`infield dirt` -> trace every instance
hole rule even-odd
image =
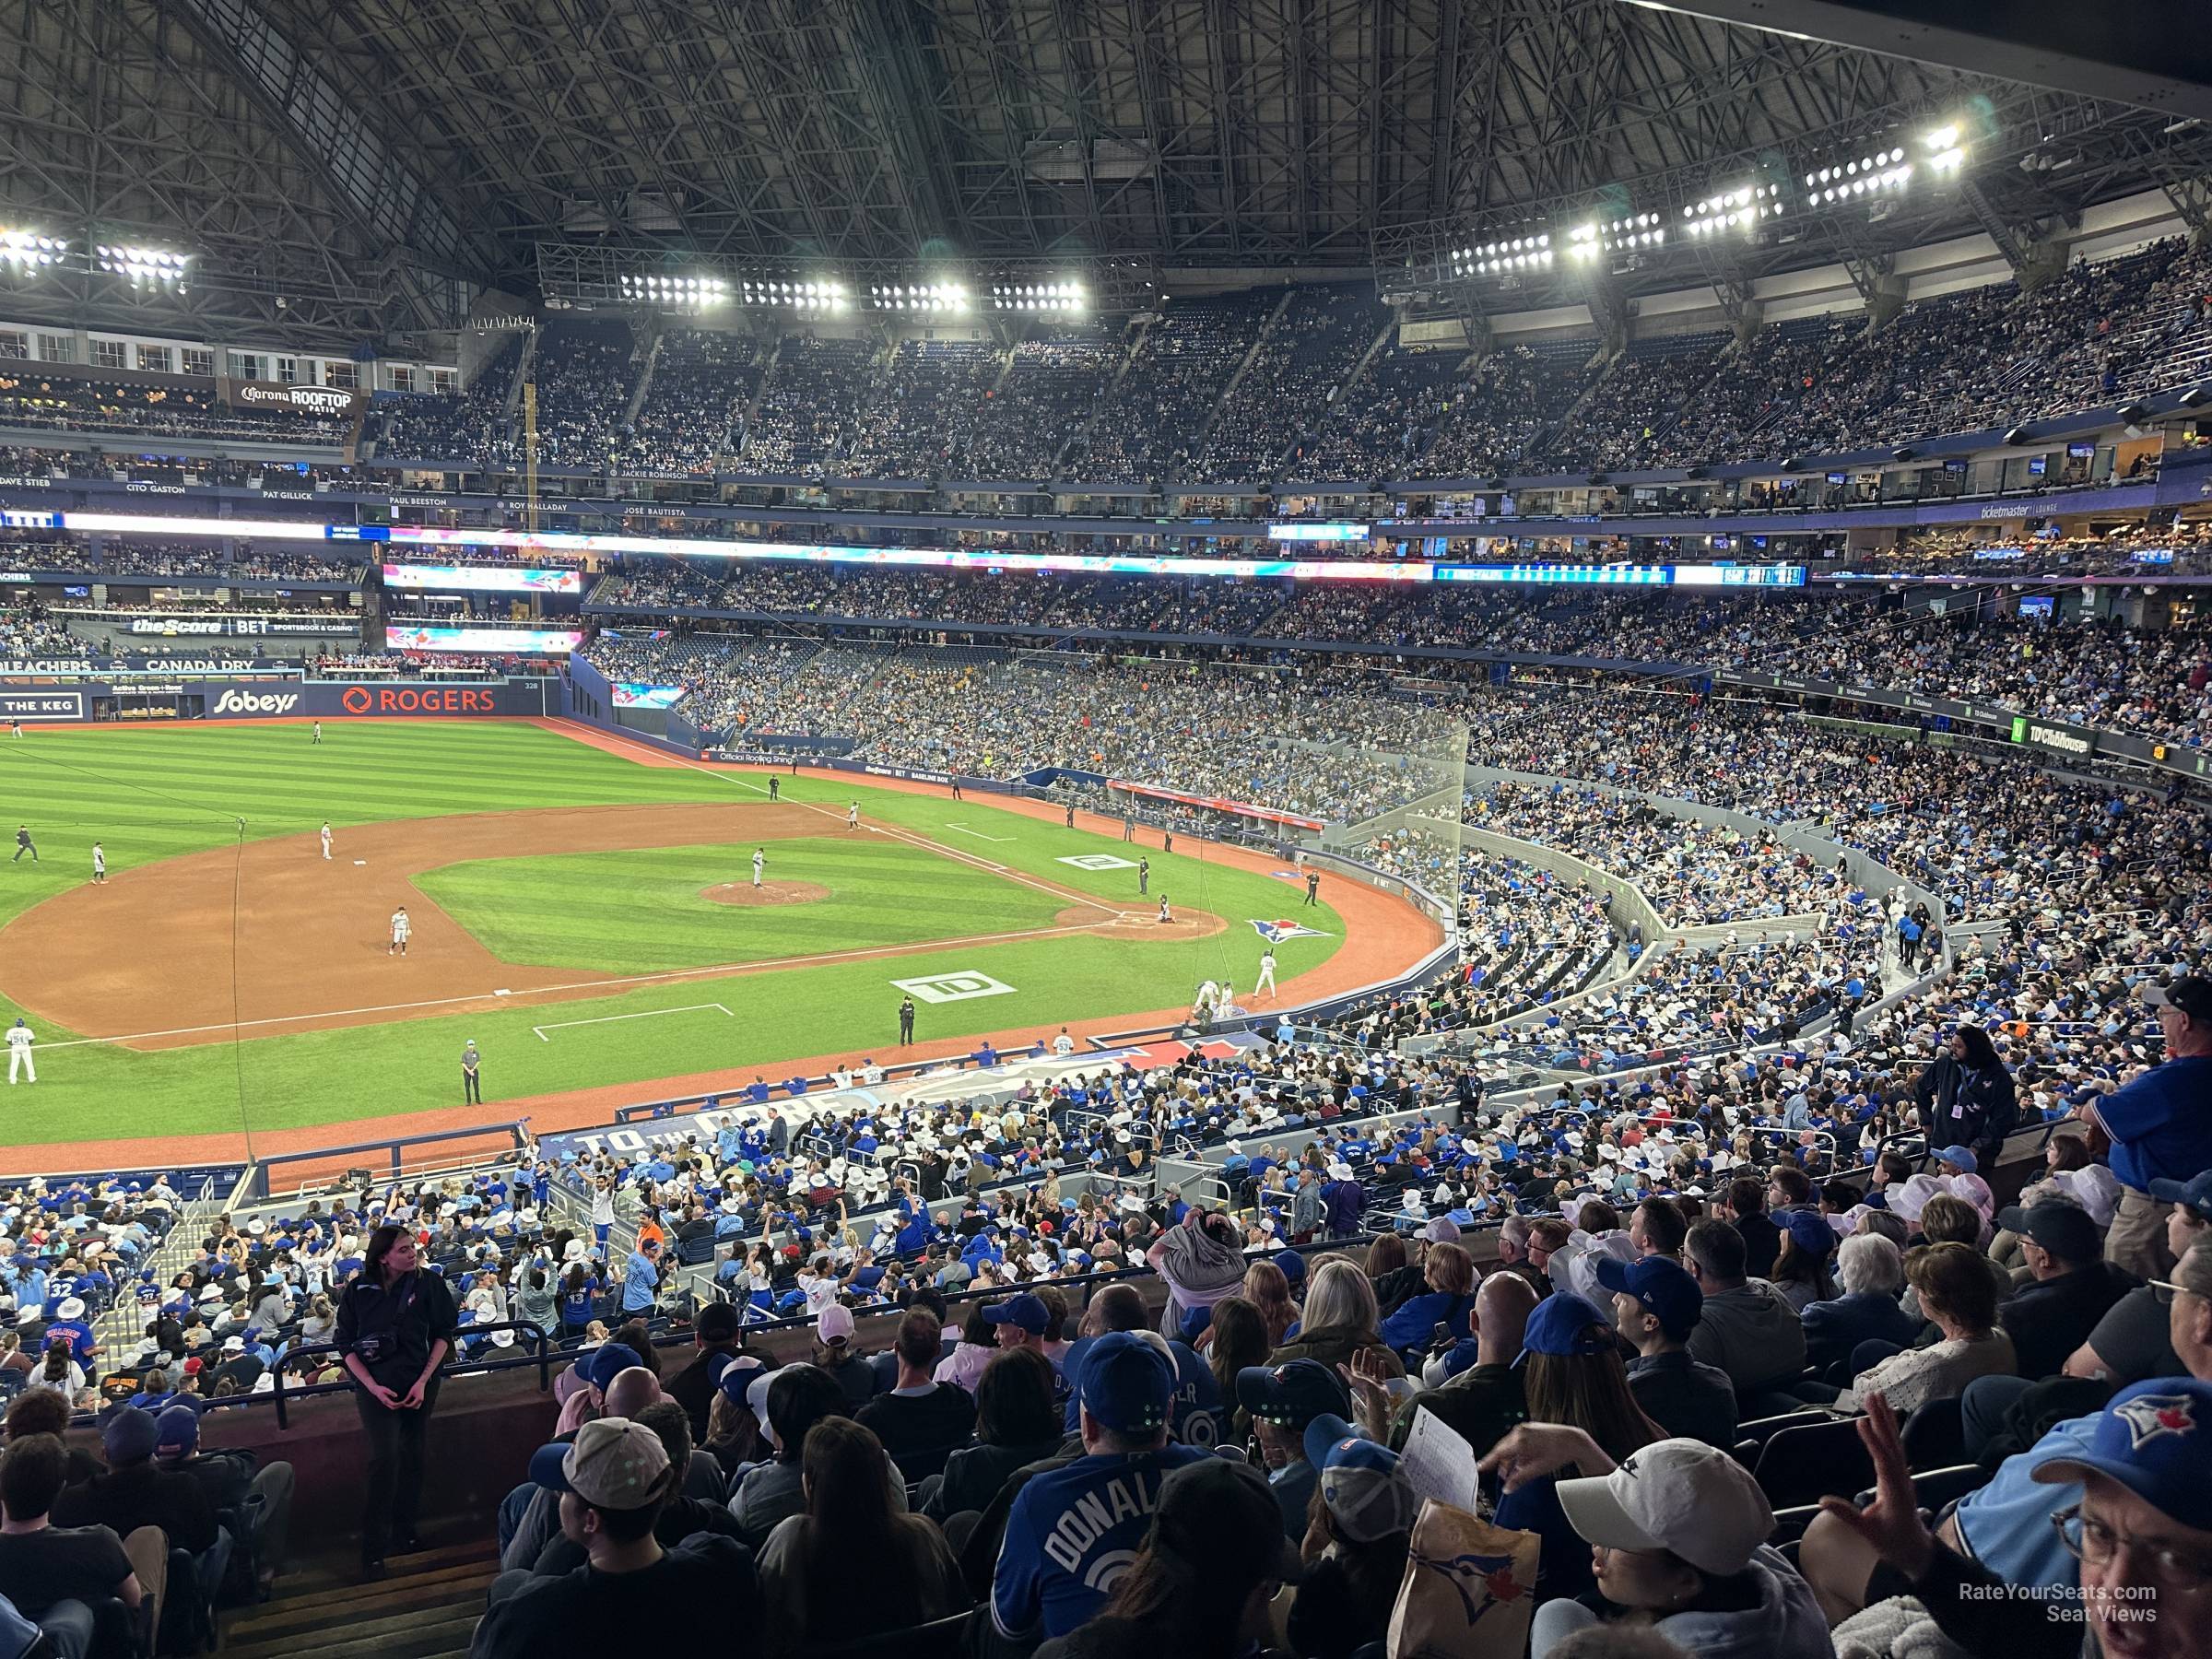
[[[253,1032],[298,1031],[386,1022],[440,1006],[451,1012],[473,999],[554,1001],[602,995],[620,984],[793,967],[792,958],[720,970],[612,978],[503,961],[415,886],[416,875],[458,862],[719,843],[746,844],[820,835],[821,815],[802,806],[743,803],[615,806],[431,818],[360,826],[339,834],[326,862],[314,834],[276,838],[164,861],[69,890],[27,911],[0,931],[9,996],[41,1018],[94,1038],[149,1050],[229,1040],[232,1020]],[[390,917],[405,905],[412,929],[405,959],[390,951]],[[822,956],[824,961],[900,954],[928,947],[923,941]],[[744,906],[753,898],[737,859],[732,872],[744,892],[708,894]],[[1087,905],[1095,921],[1102,907],[1072,888],[1023,877]]]

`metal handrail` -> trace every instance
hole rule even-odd
[[[457,1333],[451,1355],[439,1369],[440,1377],[513,1370],[534,1363],[538,1368],[540,1393],[550,1392],[552,1377],[551,1346],[544,1329],[521,1320],[474,1324],[463,1328],[468,1337],[490,1335],[500,1330],[512,1330],[532,1342],[535,1354],[497,1360],[472,1360],[459,1358],[461,1335]],[[331,1354],[343,1355],[347,1350],[342,1344],[324,1343],[287,1349],[272,1371],[271,1396],[279,1430],[289,1429],[285,1376],[295,1361],[306,1357]],[[342,1382],[298,1384],[289,1393],[291,1398],[325,1395],[357,1387],[351,1377]],[[254,1396],[239,1396],[242,1401]]]

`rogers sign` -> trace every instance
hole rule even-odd
[[[350,714],[488,714],[498,712],[498,699],[490,689],[456,687],[381,687],[356,686],[347,688],[340,696],[341,707]]]

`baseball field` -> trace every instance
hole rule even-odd
[[[916,1003],[915,1056],[1072,1026],[1080,1033],[1186,1006],[1201,981],[1228,979],[1249,1000],[1268,922],[1305,927],[1274,946],[1285,1003],[1369,982],[1419,953],[1426,925],[1403,903],[1332,877],[1312,909],[1288,871],[1264,857],[1192,842],[1124,844],[1117,822],[1086,818],[1067,830],[1057,808],[816,773],[781,777],[771,803],[765,771],[680,764],[546,722],[331,722],[319,747],[302,724],[35,731],[0,745],[1,853],[24,825],[39,853],[0,865],[0,1018],[29,1021],[39,1077],[5,1095],[6,1141],[18,1147],[353,1125],[367,1138],[412,1115],[458,1108],[463,1043],[479,1046],[487,1122],[571,1100],[638,1099],[821,1068],[831,1059],[900,1058],[896,1009],[905,994]],[[411,925],[406,956],[393,951],[391,916],[404,906]],[[96,840],[109,876],[90,880]]]

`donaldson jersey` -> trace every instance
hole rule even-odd
[[[1196,1448],[1171,1444],[1159,1452],[1131,1455],[1088,1455],[1031,1478],[1019,1491],[1011,1508],[994,1578],[991,1613],[999,1634],[1014,1640],[1066,1635],[1101,1612],[1119,1577],[1135,1560],[1166,1474],[1213,1454]]]

